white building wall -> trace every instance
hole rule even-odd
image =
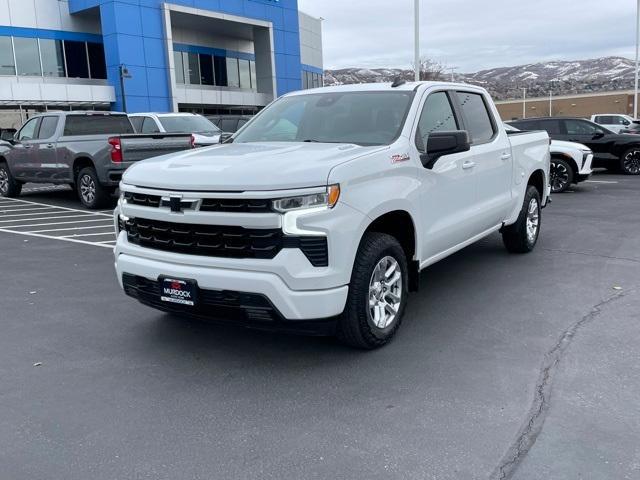
[[[98,15],[94,16],[70,15],[67,1],[63,0],[0,0],[0,25],[17,27],[46,29],[98,34],[101,34],[100,19]]]
[[[300,44],[301,42],[301,63],[307,65],[323,69],[322,23],[322,20],[299,11]]]
[[[199,30],[192,30],[181,27],[172,26],[172,32],[173,42],[175,43],[221,49],[252,54],[254,53],[254,45],[252,41],[226,37],[216,35],[211,32],[206,32]]]

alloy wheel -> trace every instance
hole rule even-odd
[[[530,244],[532,244],[536,241],[538,233],[540,218],[539,204],[537,198],[532,198],[528,206],[526,218],[526,229],[527,239]]]
[[[4,168],[0,168],[0,194],[5,195],[8,193],[9,185],[9,180],[8,175],[5,169]]]
[[[396,259],[390,256],[385,256],[378,263],[374,269],[371,277],[369,289],[369,313],[370,319],[374,326],[380,329],[385,329],[392,325],[397,318],[400,308],[403,291],[402,276],[400,264]]]
[[[562,163],[558,163],[552,162],[551,167],[551,180],[552,192],[555,193],[563,191],[568,185],[569,181],[569,173],[566,166]]]
[[[94,202],[96,194],[96,187],[95,183],[93,179],[90,175],[84,175],[80,181],[80,188],[82,199],[86,204],[90,205]]]
[[[636,175],[640,174],[640,149],[635,149],[630,151],[624,156],[623,161],[623,169],[626,173]]]

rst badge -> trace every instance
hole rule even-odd
[[[406,154],[398,154],[391,156],[391,160],[393,164],[404,162],[410,160],[410,158],[409,154],[405,153]]]
[[[166,278],[161,278],[161,301],[171,303],[189,306],[195,306],[197,287],[194,281],[176,279]]]

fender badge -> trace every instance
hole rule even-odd
[[[391,160],[393,164],[403,162],[410,160],[410,158],[409,154],[404,153],[406,154],[398,154],[391,156]]]

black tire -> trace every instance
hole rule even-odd
[[[4,161],[0,163],[0,196],[10,198],[19,196],[21,192],[22,187],[22,183],[16,180],[11,173],[7,165]]]
[[[640,175],[640,147],[633,147],[626,151],[622,156],[620,160],[620,168],[624,174],[631,175]]]
[[[373,349],[381,347],[390,341],[400,326],[403,317],[408,295],[408,268],[405,254],[399,242],[393,236],[386,234],[373,232],[365,234],[361,241],[354,263],[346,306],[338,321],[337,336],[340,341],[350,346],[362,349]],[[374,279],[374,269],[388,257],[392,258],[397,263],[393,266],[400,271],[400,283],[399,300],[395,315],[385,327],[381,328],[374,323],[370,305],[370,284]],[[384,290],[380,290],[378,294],[383,296],[396,294],[386,291],[393,289],[385,285]],[[396,278],[395,274],[390,278]]]
[[[522,208],[517,221],[512,225],[507,226],[502,229],[502,234],[503,242],[507,250],[512,253],[528,253],[533,250],[539,237],[541,222],[541,203],[540,194],[534,186],[528,185]],[[527,221],[530,216],[529,211],[534,200],[535,202],[535,211],[537,215],[537,221],[534,235],[533,236],[528,233]]]
[[[551,187],[552,193],[561,193],[567,190],[574,182],[574,173],[571,165],[564,159],[554,157],[551,160],[550,174],[551,180]]]
[[[111,199],[111,190],[101,185],[97,176],[96,170],[92,167],[84,167],[79,173],[75,183],[76,187],[76,191],[81,202],[87,209],[97,209],[109,206]]]

